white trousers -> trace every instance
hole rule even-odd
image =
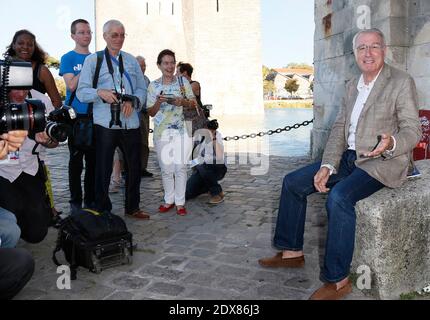
[[[181,206],[185,205],[185,198],[187,178],[187,165],[190,159],[192,144],[192,139],[185,132],[182,136],[177,130],[172,129],[168,129],[163,132],[161,139],[154,139],[154,144],[157,154],[159,165],[161,169],[162,180],[164,191],[164,201],[168,204],[174,204]]]

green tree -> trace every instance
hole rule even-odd
[[[275,85],[273,81],[265,80],[263,82],[263,92],[265,96],[271,96],[275,93],[276,89]]]
[[[58,70],[60,66],[60,62],[57,58],[50,56],[49,55],[46,61],[46,64],[48,68],[53,68]]]
[[[291,80],[287,80],[285,85],[285,89],[289,92],[291,96],[299,89],[299,84],[298,84],[296,79],[289,79]]]
[[[290,63],[285,67],[288,68],[297,68],[304,69],[313,70],[313,66],[309,65],[305,63]]]
[[[266,78],[269,74],[273,72],[273,70],[263,65],[262,70],[263,80],[266,80]]]
[[[65,100],[66,94],[66,85],[63,78],[56,78],[55,81],[58,92],[59,92],[62,99],[63,100]]]
[[[262,69],[263,83],[263,90],[264,96],[270,96],[274,94],[276,90],[276,88],[273,80],[267,80],[267,76],[275,71],[263,65]]]

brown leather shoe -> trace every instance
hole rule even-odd
[[[348,280],[347,284],[338,290],[335,283],[327,283],[317,290],[310,296],[309,300],[338,300],[343,298],[352,292],[352,286],[350,281]]]
[[[282,252],[278,252],[274,257],[266,258],[265,258],[258,260],[259,264],[264,267],[268,267],[275,268],[279,267],[292,268],[300,268],[304,266],[305,262],[304,256],[302,256],[294,258],[282,258]]]
[[[132,214],[126,214],[128,217],[142,220],[146,220],[150,219],[150,216],[147,214],[143,212],[145,211],[140,210],[138,211],[137,211]]]

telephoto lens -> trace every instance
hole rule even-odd
[[[45,105],[39,100],[26,100],[26,103],[20,104],[8,104],[0,108],[0,134],[6,133],[13,130],[27,130],[34,133],[43,132],[46,124],[45,115]]]
[[[111,104],[111,120],[109,124],[109,128],[111,128],[114,126],[118,126],[122,128],[122,123],[120,119],[121,107],[121,103],[119,102],[120,103],[115,103]]]

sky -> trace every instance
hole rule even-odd
[[[87,20],[94,26],[94,0],[16,0],[12,1],[0,0],[8,5],[3,4],[0,14],[0,24],[2,32],[0,39],[0,54],[4,53],[7,45],[9,45],[15,32],[20,29],[28,29],[33,32],[42,48],[52,56],[59,58],[74,47],[74,43],[69,35],[70,22],[78,18],[83,18]],[[314,0],[261,0],[262,10],[263,64],[272,68],[285,66],[291,62],[312,64],[313,60],[314,10]],[[94,52],[94,40],[90,49]]]

